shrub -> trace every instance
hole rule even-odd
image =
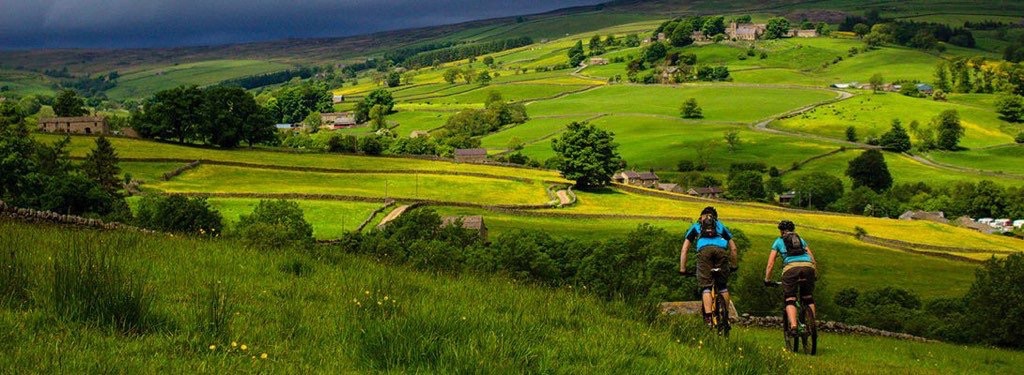
[[[1002,259],[991,257],[976,273],[976,279],[966,298],[968,311],[970,311],[969,320],[977,341],[984,343],[1017,348],[1024,347],[1024,306],[1019,302],[1024,296],[1024,253],[1014,253]]]
[[[689,172],[694,171],[697,169],[697,165],[691,160],[681,160],[677,165],[677,171],[682,172]]]
[[[210,206],[205,197],[187,197],[180,195],[161,196],[157,195],[147,195],[140,201],[136,219],[137,225],[154,230],[190,234],[194,234],[214,236],[219,235],[223,229],[222,218],[219,212]]]
[[[97,239],[90,239],[82,241],[72,241],[68,243],[69,248],[58,252],[53,259],[53,306],[58,317],[72,321],[111,327],[125,334],[140,334],[151,328],[153,294],[144,277],[124,267],[119,259],[112,254],[108,248],[99,248],[104,244]],[[129,244],[126,237],[118,237],[109,248],[125,248]]]
[[[845,308],[852,308],[856,307],[858,302],[859,294],[858,290],[854,288],[846,288],[838,291],[835,297],[835,303],[839,306]]]
[[[246,245],[253,248],[268,249],[277,249],[290,248],[309,249],[313,244],[312,227],[304,218],[304,213],[296,202],[284,200],[261,200],[256,206],[251,214],[241,216],[236,230],[238,235]]]
[[[1024,131],[1021,131],[1021,132],[1017,134],[1015,138],[1015,142],[1019,144],[1024,144]]]

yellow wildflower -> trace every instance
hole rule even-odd
[[[241,346],[241,350],[246,351],[248,349],[247,345],[243,344]]]
[[[268,358],[268,354],[266,353],[262,353],[260,356],[261,359],[266,359]]]
[[[216,345],[210,345],[209,348],[211,350],[216,350]]]
[[[231,344],[232,347],[236,347],[238,346],[237,342],[233,341]]]

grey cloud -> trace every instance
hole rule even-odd
[[[41,0],[0,0],[0,49],[120,47],[147,47],[216,44],[288,38],[344,36],[387,30],[444,24],[479,19],[540,12],[571,6],[595,4],[602,0],[502,1],[498,0],[445,0],[427,1],[405,0],[294,1],[280,0]]]

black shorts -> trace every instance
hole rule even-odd
[[[727,287],[727,280],[729,276],[730,259],[728,254],[725,249],[715,246],[704,246],[697,254],[697,273],[698,285],[702,290],[711,288],[713,284],[720,291],[726,291]],[[711,271],[714,268],[720,268],[719,277],[714,278]]]
[[[799,267],[794,267],[784,272],[782,276],[782,284],[784,297],[788,299],[797,297],[797,290],[799,287],[801,297],[812,296],[814,289],[816,278],[816,271],[814,267],[801,266]]]

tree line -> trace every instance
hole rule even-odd
[[[237,86],[246,89],[252,89],[287,82],[297,77],[301,79],[306,79],[311,77],[316,74],[318,69],[311,67],[301,67],[297,69],[292,69],[275,72],[242,77],[230,79],[221,82],[217,85],[226,86]]]
[[[141,109],[134,110],[131,117],[131,125],[142,137],[174,141],[179,143],[196,142],[226,148],[233,148],[244,142],[251,146],[261,143],[272,143],[276,141],[274,123],[274,112],[259,105],[251,94],[239,87],[216,86],[205,88],[194,86],[182,86],[159,92],[144,102]]]
[[[502,40],[464,45],[460,45],[434,50],[419,53],[408,58],[403,63],[406,67],[413,68],[428,66],[465,59],[472,57],[506,50],[521,47],[532,44],[533,40],[529,37],[523,37],[513,38]]]

